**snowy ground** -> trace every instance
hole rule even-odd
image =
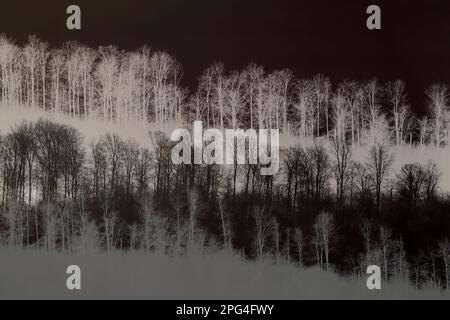
[[[123,253],[83,255],[72,256],[63,254],[0,248],[0,299],[162,299],[445,299],[450,297],[437,288],[417,290],[408,284],[395,282],[386,286],[382,283],[382,290],[369,291],[366,287],[366,279],[346,278],[316,269],[302,269],[288,264],[278,265],[268,262],[243,262],[239,257],[221,253],[212,253],[200,256],[175,258],[142,253]],[[69,291],[66,287],[66,267],[75,264],[81,267],[82,291]]]

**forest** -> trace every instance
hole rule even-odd
[[[194,90],[181,86],[182,66],[166,52],[153,52],[148,46],[129,53],[110,45],[94,49],[72,41],[54,49],[33,35],[22,47],[3,34],[0,38],[0,97],[2,106],[59,114],[78,119],[94,119],[111,124],[144,122],[148,125],[148,141],[144,143],[107,132],[88,142],[76,127],[50,120],[22,121],[2,130],[0,145],[0,240],[5,246],[63,252],[139,251],[178,256],[213,250],[238,253],[245,261],[269,259],[277,264],[293,264],[301,268],[315,266],[344,275],[364,276],[367,265],[378,264],[382,269],[384,281],[403,278],[419,288],[425,285],[449,289],[450,227],[450,198],[440,187],[442,169],[433,161],[422,163],[411,159],[394,172],[393,162],[399,147],[449,149],[450,117],[448,86],[432,83],[425,93],[428,113],[421,115],[414,113],[408,104],[406,85],[401,79],[382,84],[374,78],[364,81],[347,80],[335,85],[324,74],[301,80],[288,70],[266,72],[263,67],[251,64],[242,70],[228,72],[222,63],[215,63],[202,73]],[[261,176],[258,164],[210,165],[204,164],[174,165],[171,160],[172,142],[162,128],[190,127],[194,120],[202,120],[205,126],[216,128],[278,128],[287,142],[280,151],[280,172],[274,176]]]

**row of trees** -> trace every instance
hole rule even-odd
[[[187,92],[178,85],[181,74],[180,66],[172,56],[163,52],[151,52],[147,46],[136,52],[124,52],[112,46],[101,47],[95,50],[74,42],[65,43],[62,48],[50,48],[48,44],[31,35],[26,46],[20,47],[5,36],[0,36],[0,46],[1,92],[2,102],[11,105],[23,105],[55,112],[62,112],[78,118],[99,117],[105,120],[129,121],[152,120],[160,123],[181,121],[181,108]]]
[[[381,265],[386,278],[410,277],[419,286],[428,281],[448,287],[448,237],[450,201],[438,193],[439,171],[434,163],[421,164],[413,163],[404,165],[399,172],[392,172],[392,151],[386,144],[375,143],[368,149],[363,161],[354,161],[349,137],[342,139],[330,137],[330,144],[317,140],[315,144],[292,147],[281,152],[281,170],[278,176],[260,176],[258,165],[173,165],[170,155],[173,144],[162,132],[150,133],[151,150],[142,147],[133,141],[125,141],[116,135],[108,134],[86,146],[76,129],[44,120],[33,123],[23,123],[1,138],[0,159],[1,186],[0,239],[7,245],[22,247],[34,246],[45,250],[80,251],[91,250],[138,249],[166,254],[182,254],[214,247],[241,253],[245,259],[263,259],[270,255],[279,263],[289,262],[304,265],[316,264],[325,269],[358,274],[362,274],[369,263]]]
[[[222,64],[216,63],[201,74],[197,88],[190,94],[180,85],[181,67],[174,57],[164,52],[152,52],[148,47],[132,52],[125,52],[111,46],[92,49],[78,43],[70,42],[59,48],[52,48],[32,35],[24,46],[19,46],[5,36],[0,36],[0,94],[2,102],[11,105],[23,105],[55,112],[62,112],[78,118],[97,117],[110,121],[148,121],[160,124],[178,124],[200,118],[209,126],[223,128],[277,128],[286,133],[294,134],[304,138],[350,136],[352,143],[364,144],[373,140],[373,136],[381,130],[388,133],[388,138],[397,146],[406,143],[433,144],[440,146],[449,145],[450,113],[448,109],[448,87],[442,84],[433,84],[426,92],[429,114],[421,118],[415,117],[409,108],[404,81],[400,80],[383,84],[374,79],[365,82],[345,81],[335,86],[322,74],[309,79],[296,79],[291,71],[284,70],[267,73],[262,67],[251,64],[243,70],[227,72]]]

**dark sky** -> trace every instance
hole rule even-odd
[[[0,31],[11,36],[21,43],[31,34],[36,34],[54,46],[68,40],[78,40],[89,45],[114,44],[124,49],[135,49],[146,43],[156,50],[165,50],[177,57],[184,67],[184,84],[192,87],[202,70],[215,61],[222,61],[228,69],[242,68],[250,62],[261,64],[269,71],[281,68],[291,68],[298,77],[307,77],[319,72],[328,75],[335,82],[346,78],[360,80],[375,76],[384,81],[399,78],[406,80],[411,103],[416,111],[423,109],[423,92],[430,83],[438,81],[450,83],[450,0],[391,0],[387,1],[285,0],[116,0],[112,1],[98,0],[52,0],[3,0],[0,9]],[[82,31],[68,31],[65,26],[66,8],[69,4],[79,4],[82,10]],[[370,31],[366,29],[366,7],[371,4],[378,4],[382,10],[382,31]]]

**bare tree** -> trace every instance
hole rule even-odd
[[[301,175],[300,171],[302,168],[302,158],[306,157],[304,150],[300,147],[292,147],[284,151],[284,155],[283,159],[284,165],[284,171],[286,178],[286,188],[287,194],[286,198],[288,203],[288,206],[292,209],[292,213],[295,213],[296,205],[298,198],[297,199],[301,186]]]
[[[244,78],[242,73],[234,72],[226,81],[226,97],[224,109],[224,115],[227,120],[227,124],[233,129],[237,129],[239,125],[239,116],[242,109],[243,109],[244,97],[242,88]]]
[[[339,88],[332,99],[333,109],[334,131],[334,135],[335,139],[345,139],[347,129],[348,117],[348,113],[346,99],[342,88]]]
[[[1,97],[3,102],[7,102],[11,104],[15,104],[19,103],[21,94],[20,91],[20,74],[21,70],[20,65],[22,54],[18,46],[14,44],[13,40],[10,39],[3,35],[0,35],[0,59],[1,81]]]
[[[117,49],[113,47],[101,47],[99,51],[100,51],[100,61],[97,66],[97,77],[99,81],[100,85],[100,94],[102,111],[102,115],[104,120],[110,120],[110,121],[114,119],[114,110],[115,106],[114,95],[114,89],[117,82],[117,76],[119,65],[117,55]]]
[[[168,241],[168,232],[169,226],[167,217],[164,217],[160,215],[152,215],[152,223],[154,236],[153,243],[154,249],[156,253],[161,255],[165,254],[166,248]]]
[[[384,277],[386,282],[388,281],[389,273],[388,267],[389,263],[389,259],[391,251],[391,243],[392,231],[389,227],[381,226],[380,229],[380,238],[381,246],[383,254]]]
[[[393,251],[392,255],[393,265],[392,271],[393,270],[394,277],[398,279],[408,279],[409,277],[409,266],[407,260],[405,247],[404,242],[402,238],[399,239],[393,242]]]
[[[97,57],[97,52],[85,46],[81,46],[79,49],[79,58],[81,78],[82,93],[83,105],[83,113],[85,118],[89,117],[92,111],[94,102],[94,79],[93,75],[94,69],[94,63]]]
[[[122,145],[120,149],[122,161],[124,163],[125,173],[125,183],[126,191],[128,195],[132,192],[132,177],[139,154],[139,146],[136,141],[130,140]]]
[[[15,199],[11,199],[8,203],[8,206],[5,213],[7,228],[8,226],[8,238],[7,242],[10,247],[18,246],[22,246],[23,237],[23,233],[21,231],[21,227],[23,222],[21,218],[21,213],[20,215],[22,209],[19,202]]]
[[[54,49],[50,55],[50,59],[49,64],[51,80],[51,99],[52,105],[51,110],[54,112],[60,112],[60,113],[64,111],[62,106],[64,97],[63,75],[66,58],[62,49]]]
[[[24,65],[26,69],[27,83],[26,81],[27,95],[26,93],[28,106],[37,107],[37,81],[39,61],[39,56],[41,44],[40,40],[35,36],[30,36],[27,44],[24,48],[23,51]]]
[[[397,147],[402,143],[401,130],[402,124],[401,126],[402,109],[405,103],[406,98],[405,89],[405,85],[403,81],[399,80],[393,82],[389,82],[386,87],[386,92],[388,96],[389,102],[391,106],[394,119],[395,139]]]
[[[426,94],[429,100],[429,107],[433,122],[434,135],[434,139],[435,145],[439,147],[442,141],[442,136],[444,124],[444,117],[448,103],[448,89],[445,85],[441,84],[435,84],[427,89]]]
[[[316,110],[316,132],[317,136],[315,137],[320,137],[321,121],[321,114],[325,115],[326,119],[327,139],[328,137],[328,102],[330,89],[330,85],[329,80],[322,75],[318,74],[313,78],[312,82],[314,98]]]
[[[374,128],[378,118],[379,108],[379,104],[380,96],[383,91],[381,87],[378,83],[377,79],[372,79],[366,83],[364,87],[364,91],[365,103],[368,109],[370,114],[369,129]]]
[[[255,222],[255,234],[256,238],[255,238],[257,254],[258,260],[263,258],[267,242],[272,233],[273,226],[272,222],[265,209],[260,207],[256,207],[254,211],[253,217]]]
[[[254,128],[254,122],[255,112],[254,108],[255,106],[256,92],[256,88],[258,84],[264,76],[264,68],[260,67],[253,64],[250,64],[246,69],[245,73],[247,77],[245,84],[245,89],[247,100],[249,106],[250,128]]]
[[[110,192],[115,192],[116,184],[118,179],[118,175],[120,163],[121,158],[120,158],[123,146],[123,142],[120,137],[116,134],[108,134],[102,139],[103,146],[104,144],[104,149],[107,153],[107,157],[110,169]]]
[[[143,242],[143,246],[146,251],[149,252],[151,247],[151,238],[152,226],[153,206],[151,201],[151,197],[150,195],[148,196],[143,198],[142,200],[141,211],[140,210],[141,218],[142,234]]]
[[[340,118],[344,117],[342,121],[343,121],[344,129],[345,131],[345,116],[349,118],[346,122],[349,122],[351,137],[351,144],[359,143],[361,134],[360,133],[361,129],[358,123],[361,110],[363,104],[363,100],[364,96],[362,87],[358,83],[354,81],[350,82],[346,81],[340,85],[339,89],[344,97],[345,105],[345,111],[342,108],[342,102],[338,100],[339,105],[335,107],[341,108],[340,113],[337,114],[338,124],[340,119]],[[346,112],[349,115],[345,115]]]
[[[288,116],[290,101],[290,90],[292,85],[293,77],[294,79],[293,73],[289,70],[287,69],[276,72],[275,76],[277,77],[279,85],[280,101],[281,105],[282,121],[282,129],[284,133],[288,133]],[[320,100],[324,100],[322,95]],[[324,89],[321,93],[323,94]]]
[[[303,264],[303,234],[300,228],[296,227],[294,233],[296,246],[297,248],[298,258],[299,264],[302,268]]]
[[[301,81],[297,81],[295,88],[294,101],[293,105],[295,109],[296,116],[299,122],[298,127],[298,133],[301,138],[311,137],[313,136],[315,119],[313,113],[314,111],[313,106],[314,96],[313,87],[310,81],[303,80]]]
[[[198,195],[196,191],[195,190],[191,190],[189,194],[189,224],[188,243],[188,247],[191,251],[194,247],[196,243],[196,230],[197,226],[196,226],[198,211]]]
[[[446,288],[448,291],[450,287],[449,284],[449,268],[450,248],[450,243],[447,239],[440,242],[439,243],[439,250],[441,258],[444,264],[444,275],[446,283]]]
[[[112,210],[111,206],[112,196],[109,191],[104,191],[102,194],[101,204],[102,206],[102,220],[104,232],[104,236],[106,248],[109,253],[114,249],[117,235],[118,231],[117,229],[118,219],[117,213]]]
[[[224,199],[219,199],[219,207],[221,224],[222,228],[222,232],[224,247],[227,251],[232,249],[231,240],[231,231],[226,213],[224,206]]]
[[[369,153],[368,163],[368,167],[373,177],[375,185],[376,207],[378,213],[380,209],[382,185],[386,176],[392,165],[393,161],[393,157],[389,149],[385,144],[377,143],[370,148]]]
[[[418,162],[413,164],[407,164],[402,167],[399,174],[397,176],[397,187],[400,195],[406,198],[410,202],[411,206],[415,207],[422,199],[424,192],[424,168]]]
[[[429,137],[430,129],[430,119],[426,116],[421,119],[420,119],[418,123],[419,127],[419,140],[420,146],[424,146],[426,143],[427,138]]]
[[[354,163],[354,169],[353,173],[355,181],[356,187],[357,192],[359,193],[359,197],[360,203],[363,207],[365,204],[367,199],[370,199],[372,194],[374,181],[373,182],[373,177],[369,169],[365,164],[361,163]]]
[[[325,259],[325,268],[328,272],[329,268],[329,260],[330,248],[331,242],[334,236],[335,230],[334,221],[333,217],[330,213],[326,212],[321,212],[317,217],[314,226],[316,239],[315,240],[319,247],[318,249],[320,252],[319,256],[321,257],[323,252]]]
[[[319,144],[315,144],[314,146],[308,149],[309,159],[311,162],[313,173],[312,171],[313,176],[314,194],[316,199],[323,199],[327,186],[328,179],[330,174],[330,165],[329,160],[328,153],[324,146]]]
[[[428,161],[424,169],[424,179],[425,195],[427,200],[429,200],[433,199],[437,190],[441,177],[441,173],[436,164],[432,161]]]
[[[334,172],[336,180],[337,188],[337,200],[339,204],[344,200],[345,190],[350,175],[349,171],[351,163],[351,145],[344,139],[346,138],[337,137],[333,139],[332,146],[333,154],[335,159]]]
[[[89,216],[88,212],[86,212],[84,195],[79,197],[79,227],[78,225],[80,251],[83,253],[91,252],[98,248],[99,244],[99,238],[98,229],[96,223]]]
[[[171,110],[179,105],[169,102],[173,101],[178,102],[178,99],[173,100],[173,95],[177,95],[179,93],[178,88],[181,72],[181,67],[174,57],[164,52],[155,52],[150,59],[150,70],[151,88],[153,100],[153,105],[155,117],[155,122],[159,124],[164,124],[170,122],[170,115],[173,110]]]
[[[363,238],[366,253],[365,256],[365,262],[366,266],[369,266],[371,261],[372,247],[372,242],[373,230],[374,226],[373,221],[366,219],[362,223],[360,232]]]
[[[139,151],[135,159],[134,170],[134,174],[138,188],[139,193],[143,193],[145,191],[149,188],[149,176],[154,164],[153,163],[153,157],[150,151],[145,148],[139,149]]]
[[[400,108],[398,117],[399,125],[398,123],[399,132],[398,137],[399,135],[399,140],[400,144],[407,142],[408,136],[409,138],[409,143],[411,146],[412,142],[412,134],[415,124],[416,120],[414,116],[412,114],[408,105],[404,105]]]
[[[400,195],[410,201],[411,205],[416,206],[419,201],[432,199],[434,197],[440,178],[440,173],[436,165],[431,161],[424,165],[416,163],[404,165],[397,176],[397,187]]]
[[[275,247],[275,258],[278,263],[280,260],[280,225],[276,216],[275,215],[272,219],[273,229],[273,235]]]

